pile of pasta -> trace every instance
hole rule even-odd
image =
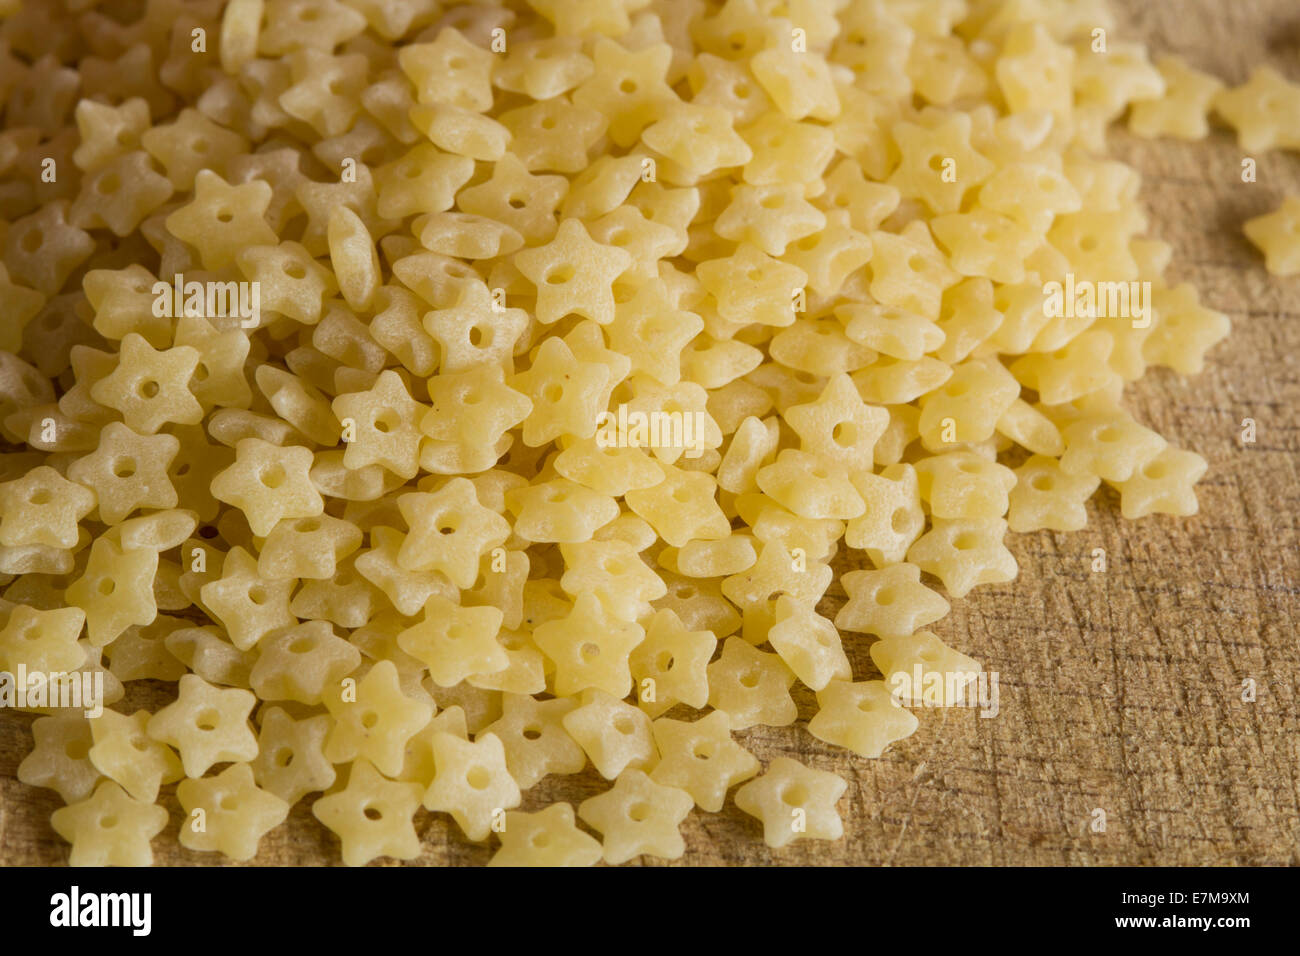
[[[421,809],[450,816],[468,841],[492,841],[494,864],[586,864],[684,856],[683,819],[734,805],[759,821],[768,845],[841,837],[841,776],[783,756],[763,765],[745,746],[747,727],[800,725],[797,731],[871,759],[918,727],[897,675],[975,673],[980,666],[933,632],[955,597],[1017,576],[1007,532],[1078,530],[1101,483],[1118,490],[1125,517],[1194,514],[1203,458],[1169,444],[1123,409],[1122,389],[1154,365],[1193,375],[1229,324],[1188,286],[1163,281],[1170,246],[1147,236],[1136,171],[1106,156],[1106,128],[1126,114],[1136,134],[1203,138],[1212,107],[1255,149],[1295,148],[1297,88],[1267,68],[1233,91],[1173,58],[1154,64],[1094,0],[542,0],[454,3],[437,0],[6,0],[0,34],[0,438],[0,672],[80,675],[103,686],[101,716],[28,694],[35,745],[17,775],[66,801],[51,820],[75,864],[150,864],[152,839],[169,826],[183,847],[247,861],[300,800],[337,838],[346,864],[419,857]],[[1051,282],[1151,284],[1145,317],[1051,304]],[[610,784],[587,801],[520,808],[538,781],[591,767]],[[1258,227],[1276,271],[1297,268],[1295,209]],[[132,710],[122,701],[134,681],[175,690],[166,706]],[[851,667],[844,642],[870,642],[876,676]],[[795,682],[815,693],[815,712],[800,719]]]

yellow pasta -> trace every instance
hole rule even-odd
[[[978,673],[981,666],[929,630],[974,586],[1009,582],[1018,572],[1005,532],[1080,530],[1102,481],[1116,489],[1124,517],[1195,514],[1204,458],[1169,445],[1123,409],[1122,388],[1153,364],[1196,375],[1229,319],[1163,278],[1171,249],[1147,236],[1136,171],[1105,156],[1105,129],[1125,112],[1140,137],[1204,138],[1211,112],[1235,127],[1244,150],[1295,149],[1296,85],[1266,66],[1237,88],[1126,41],[1093,55],[1090,29],[1112,23],[1102,6],[1016,3],[704,3],[652,0],[439,3],[434,0],[224,0],[192,14],[213,47],[205,60],[153,4],[128,25],[72,2],[28,3],[0,23],[0,46],[19,40],[4,72],[8,130],[0,139],[0,434],[13,449],[0,466],[0,668],[102,677],[105,708],[141,679],[176,685],[169,704],[90,716],[32,701],[34,746],[17,775],[67,802],[52,818],[74,864],[147,864],[174,784],[182,846],[243,861],[304,801],[349,865],[422,856],[416,809],[450,817],[469,842],[497,841],[491,865],[586,865],[683,856],[687,815],[735,808],[759,819],[769,847],[842,836],[844,779],[776,755],[761,775],[751,728],[801,725],[826,744],[875,760],[915,731],[924,695],[896,693],[899,676]],[[1300,272],[1296,199],[1244,226],[1275,276]],[[603,792],[538,806],[525,790],[590,767]],[[1143,301],[1073,292],[1151,282]],[[862,671],[866,648],[884,680]]]

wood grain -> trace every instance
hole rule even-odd
[[[1077,534],[1038,533],[1009,539],[1023,572],[1011,585],[975,590],[937,628],[947,640],[1000,674],[1000,714],[983,720],[972,710],[922,711],[919,731],[875,762],[858,759],[809,736],[804,725],[812,711],[810,694],[800,700],[802,721],[793,728],[759,728],[742,735],[762,760],[786,753],[845,776],[851,785],[840,805],[847,837],[836,843],[802,843],[775,854],[762,845],[759,825],[729,804],[721,814],[694,814],[684,827],[688,864],[1124,864],[1294,864],[1300,861],[1300,740],[1295,683],[1300,667],[1296,622],[1300,617],[1300,428],[1294,411],[1300,402],[1300,280],[1271,279],[1239,230],[1243,219],[1277,207],[1285,194],[1300,194],[1300,157],[1275,152],[1258,156],[1258,183],[1240,182],[1241,152],[1226,132],[1198,144],[1141,141],[1113,132],[1114,152],[1141,171],[1154,234],[1175,246],[1168,279],[1197,285],[1205,302],[1233,318],[1233,336],[1213,351],[1205,373],[1188,379],[1156,369],[1125,393],[1132,412],[1178,445],[1196,450],[1210,461],[1197,518],[1121,520],[1115,496],[1104,491],[1090,507],[1090,526]],[[1292,0],[1136,0],[1121,12],[1120,38],[1142,38],[1155,54],[1175,53],[1235,84],[1265,62],[1300,80],[1300,14]],[[30,717],[3,712],[0,716],[0,864],[49,864],[66,860],[66,847],[47,824],[58,797],[17,784],[14,770],[30,746]],[[338,860],[336,843],[301,804],[286,825],[265,837],[257,864],[314,864]],[[421,812],[422,865],[483,864],[492,851],[465,843],[448,819]],[[562,798],[576,803],[608,786],[591,772],[547,781],[526,796],[525,810]],[[167,787],[172,825],[153,845],[160,863],[209,864],[215,860],[177,847],[180,808]],[[860,636],[846,638],[858,679],[876,675]],[[1090,551],[1100,546],[1110,555],[1106,573],[1090,572]],[[1258,422],[1258,443],[1240,443],[1241,420]],[[128,705],[163,699],[156,688],[137,688]],[[1108,816],[1104,834],[1088,830],[1095,807]],[[1259,687],[1254,704],[1240,699],[1246,677]],[[837,585],[822,610],[833,613],[843,599]]]

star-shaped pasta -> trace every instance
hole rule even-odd
[[[1276,211],[1247,220],[1242,229],[1252,243],[1264,253],[1268,272],[1277,276],[1287,277],[1300,274],[1300,197],[1289,196],[1284,199],[1281,207]]]
[[[361,654],[351,643],[335,634],[329,621],[315,620],[276,630],[258,644],[259,653],[249,677],[251,687],[261,700],[289,700],[310,705],[321,704],[327,694],[335,693],[342,680],[357,669],[361,662]]]
[[[257,560],[241,547],[235,547],[226,555],[220,570],[220,578],[202,585],[199,590],[199,599],[215,620],[222,624],[232,644],[241,651],[249,650],[268,634],[279,629],[293,626],[297,620],[289,611],[290,598],[297,583],[295,579],[267,580],[258,573]]]
[[[340,395],[333,400],[332,409],[340,421],[350,420],[355,427],[345,452],[345,466],[350,469],[358,469],[373,464],[378,464],[405,480],[411,480],[418,472],[418,451],[422,435],[418,427],[419,416],[427,407],[413,400],[399,375],[391,369],[380,374],[368,391]]]
[[[265,181],[256,180],[232,186],[210,169],[200,169],[194,179],[194,197],[189,203],[167,216],[166,225],[168,232],[199,250],[203,267],[212,271],[225,269],[233,265],[239,252],[248,246],[275,245],[277,236],[266,221],[265,214],[272,200],[272,189]]]
[[[1204,458],[1194,452],[1172,448],[1167,448],[1137,469],[1128,480],[1113,483],[1121,494],[1121,512],[1125,518],[1134,519],[1155,513],[1188,516],[1196,514],[1199,509],[1194,487],[1209,467]]]
[[[397,499],[397,505],[410,530],[399,549],[398,562],[403,569],[414,571],[439,571],[459,588],[472,588],[476,582],[481,556],[507,541],[511,528],[504,517],[479,503],[473,483],[463,476],[451,479],[436,492],[415,492],[404,494]]]
[[[690,630],[673,610],[665,608],[655,612],[646,630],[645,640],[632,651],[629,660],[631,672],[636,681],[639,703],[651,717],[658,716],[679,702],[694,708],[703,708],[708,702],[707,666],[718,642],[711,630]]]
[[[362,759],[387,776],[400,774],[404,761],[407,742],[431,720],[434,708],[425,700],[412,698],[403,691],[397,667],[391,660],[380,660],[354,685],[350,678],[324,693],[324,703],[335,721],[325,742],[323,753],[332,764]]]
[[[259,753],[251,762],[252,771],[259,786],[293,806],[309,792],[327,790],[337,777],[334,768],[323,756],[324,741],[328,733],[331,719],[327,713],[296,720],[280,707],[271,706],[261,711],[261,727],[258,739]]]
[[[314,460],[310,449],[298,445],[278,446],[257,437],[240,439],[236,445],[236,461],[212,480],[212,493],[217,499],[240,509],[244,514],[254,534],[265,538],[278,522],[286,518],[310,518],[323,514],[324,502],[308,476]]]
[[[141,435],[119,422],[111,422],[104,427],[95,451],[74,461],[68,466],[67,477],[72,481],[91,489],[96,493],[99,517],[106,524],[116,524],[139,508],[173,509],[178,503],[177,492],[168,475],[168,468],[180,449],[179,440],[171,434]]]
[[[520,789],[507,770],[505,752],[500,740],[490,732],[480,732],[472,743],[446,732],[434,736],[432,742],[436,771],[433,782],[424,795],[423,805],[432,811],[449,813],[470,840],[479,841],[486,839],[493,827],[494,818],[505,810],[518,806],[521,801]]]
[[[586,754],[564,727],[562,719],[577,706],[577,701],[561,698],[538,700],[530,696],[506,693],[503,698],[503,715],[484,728],[484,732],[493,734],[503,743],[508,771],[522,789],[530,789],[547,775],[579,773],[587,764]]]
[[[515,268],[537,288],[536,316],[543,324],[551,324],[570,314],[580,315],[604,325],[613,321],[615,313],[613,283],[633,262],[631,255],[624,249],[594,242],[580,220],[566,219],[561,222],[555,237],[547,244],[515,253],[514,260]]]
[[[885,681],[870,681],[855,683],[837,680],[831,682],[818,693],[819,710],[809,722],[808,729],[813,736],[849,750],[865,758],[878,758],[889,744],[912,734],[918,725],[918,719],[902,707],[891,691],[891,685]]]
[[[840,839],[844,829],[835,805],[847,789],[846,781],[834,774],[806,767],[791,758],[779,757],[773,760],[761,776],[743,785],[734,795],[737,808],[762,821],[766,845],[778,849],[798,839]]]
[[[685,845],[678,828],[694,806],[694,798],[684,790],[656,783],[641,770],[629,769],[620,776],[612,789],[586,800],[579,806],[578,816],[602,834],[604,861],[612,865],[623,863],[639,855],[647,855],[667,859],[678,859],[685,853]]]
[[[616,619],[594,594],[586,591],[577,597],[569,613],[563,617],[537,626],[533,632],[534,642],[555,665],[553,689],[557,696],[571,696],[589,688],[599,688],[618,698],[626,697],[633,687],[628,659],[633,649],[643,641],[645,633],[639,624]]]
[[[714,711],[696,721],[690,722],[661,718],[653,723],[653,734],[662,758],[649,773],[655,783],[685,790],[700,808],[708,812],[720,812],[728,789],[757,775],[760,769],[759,761],[731,738],[731,724],[727,714],[721,711]]]
[[[250,691],[235,688],[223,689],[216,687],[194,674],[187,674],[180,679],[178,699],[160,710],[148,720],[147,734],[155,740],[175,748],[179,752],[186,777],[201,777],[213,764],[227,761],[242,762],[254,759],[258,754],[257,740],[249,724],[249,717],[257,699]]]
[[[874,571],[849,571],[840,579],[849,599],[836,615],[835,626],[842,630],[870,633],[883,637],[907,635],[946,616],[951,606],[944,598],[920,582],[921,568],[914,563],[899,563]]]
[[[87,633],[93,647],[104,647],[133,625],[147,625],[153,622],[158,612],[155,594],[155,578],[159,565],[159,553],[151,549],[124,549],[107,537],[94,540],[84,572],[66,591],[66,600],[70,605],[81,608],[87,614]]]
[[[317,799],[312,806],[313,815],[338,836],[342,844],[342,859],[347,866],[362,866],[381,855],[401,860],[411,860],[420,855],[420,841],[413,826],[413,817],[419,807],[423,789],[418,783],[393,781],[385,778],[364,758],[352,762],[346,787]]]
[[[649,718],[643,711],[596,688],[584,691],[580,705],[563,716],[562,723],[569,736],[581,746],[598,772],[607,780],[615,780],[626,768],[647,769],[657,761],[658,755]]]
[[[783,726],[793,723],[797,716],[797,708],[789,690],[796,677],[778,655],[761,651],[740,637],[733,636],[725,640],[720,658],[708,665],[709,702],[714,708],[727,714],[733,729],[742,730],[755,725]]]
[[[803,604],[784,594],[777,599],[773,624],[768,633],[768,642],[799,680],[814,691],[821,690],[831,679],[846,680],[851,679],[851,669],[837,630],[831,621],[817,614],[814,608]]]
[[[923,704],[927,706],[960,706],[971,702],[969,688],[983,668],[978,662],[948,646],[932,632],[923,630],[912,635],[887,638],[872,645],[870,654],[895,700],[903,704]]]
[[[289,803],[255,784],[253,771],[247,763],[236,763],[216,776],[200,779],[185,779],[177,786],[177,798],[186,814],[179,833],[179,841],[186,849],[218,852],[235,861],[249,861],[256,855],[260,838],[286,820],[290,807]]]
[[[1213,109],[1237,130],[1239,145],[1248,152],[1255,153],[1275,148],[1300,150],[1300,132],[1295,119],[1300,115],[1300,86],[1289,81],[1271,66],[1259,66],[1252,72],[1247,84],[1219,91],[1213,100]]]
[[[87,655],[79,640],[86,619],[83,611],[75,606],[45,610],[25,605],[17,605],[7,609],[8,615],[0,629],[0,667],[9,672],[11,682],[19,664],[24,664],[29,671],[50,672],[70,671],[79,668],[85,663]]]
[[[950,596],[961,598],[977,585],[1012,581],[1018,573],[1018,566],[1014,556],[1003,544],[1008,522],[1000,518],[976,520],[933,518],[930,531],[920,537],[908,551],[908,561],[922,570],[940,578]]]
[[[494,867],[547,867],[592,866],[602,858],[601,843],[577,828],[573,808],[569,803],[554,803],[535,813],[516,811],[507,812],[504,817],[504,827],[500,833],[501,846],[487,865]]]
[[[150,866],[153,862],[150,840],[164,829],[168,822],[168,812],[162,807],[131,798],[117,783],[106,780],[100,782],[91,796],[79,802],[57,809],[51,816],[51,825],[60,836],[73,845],[67,862],[74,867],[97,866]]]
[[[147,803],[156,802],[161,784],[174,783],[184,776],[181,761],[171,749],[148,735],[147,728],[151,714],[141,709],[130,716],[105,709],[100,716],[89,721],[93,744],[87,752],[90,762],[102,774],[122,786],[132,798]]]
[[[74,716],[39,716],[31,725],[35,745],[17,767],[16,778],[25,785],[54,789],[67,804],[74,804],[89,797],[102,775],[88,757],[93,740],[90,720],[78,714]]]
[[[425,606],[422,620],[401,632],[397,640],[399,647],[426,666],[434,683],[443,687],[451,687],[470,677],[496,673],[509,666],[509,658],[498,638],[502,621],[502,612],[494,607],[462,607],[441,596],[433,595]]]

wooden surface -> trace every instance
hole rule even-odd
[[[920,730],[875,761],[861,760],[810,737],[811,694],[800,699],[801,721],[793,728],[757,728],[742,735],[763,761],[786,752],[846,776],[851,786],[839,806],[847,834],[843,842],[802,842],[775,854],[762,845],[759,825],[729,803],[721,814],[693,814],[685,826],[686,864],[1292,864],[1300,862],[1300,739],[1295,681],[1300,674],[1300,473],[1300,359],[1300,279],[1273,280],[1239,230],[1243,219],[1276,208],[1285,194],[1300,194],[1300,157],[1276,152],[1257,156],[1259,183],[1240,182],[1241,152],[1225,131],[1197,144],[1137,141],[1115,131],[1112,149],[1141,171],[1154,234],[1175,245],[1169,280],[1193,282],[1208,305],[1231,315],[1233,335],[1213,351],[1205,373],[1188,379],[1155,369],[1126,393],[1126,403],[1139,419],[1210,461],[1197,518],[1121,520],[1116,496],[1104,490],[1089,508],[1089,528],[1074,534],[1042,533],[1010,537],[1022,574],[1009,585],[975,590],[935,630],[1000,676],[1000,714],[983,720],[973,710],[919,711]],[[1254,65],[1267,62],[1300,81],[1300,11],[1291,0],[1134,0],[1119,32],[1239,84]],[[56,863],[66,859],[66,847],[47,824],[58,797],[17,784],[14,770],[30,746],[30,717],[0,712],[0,864]],[[259,864],[307,864],[337,860],[337,844],[300,803],[287,825],[264,837]],[[466,843],[447,818],[421,812],[416,824],[426,847],[419,864],[483,864],[492,850]],[[575,803],[607,787],[591,770],[575,777],[551,778],[526,795],[525,810],[562,798]],[[175,841],[181,810],[167,787],[172,824],[153,845],[159,863],[213,863],[214,856],[181,851]],[[845,635],[857,679],[877,676],[861,636]],[[1249,416],[1258,423],[1258,443],[1242,445],[1240,422]],[[1100,546],[1110,555],[1106,573],[1091,573],[1091,551]],[[1107,814],[1104,834],[1088,829],[1098,807]],[[1254,704],[1240,699],[1246,677],[1259,688]],[[836,585],[822,608],[833,613],[843,598]],[[144,688],[127,696],[131,706],[151,699]]]

